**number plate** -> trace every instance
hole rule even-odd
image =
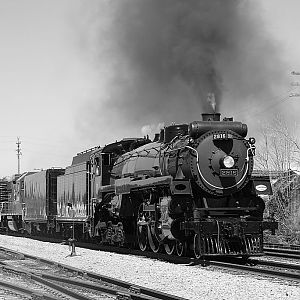
[[[221,169],[220,172],[220,177],[234,177],[238,175],[238,170],[236,169]]]
[[[213,136],[213,140],[219,140],[230,139],[232,138],[232,134],[226,133],[228,132],[225,132],[221,133],[214,133]]]

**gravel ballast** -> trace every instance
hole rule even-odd
[[[294,282],[286,282],[272,278],[262,277],[255,275],[217,269],[213,267],[209,267],[178,265],[146,258],[85,249],[76,247],[76,256],[70,256],[70,250],[68,245],[55,244],[37,241],[26,238],[14,237],[4,235],[0,235],[0,246],[13,250],[51,260],[77,268],[126,281],[131,283],[171,294],[193,300],[206,299],[281,299],[300,299],[300,285]]]

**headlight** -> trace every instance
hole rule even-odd
[[[229,156],[225,156],[223,160],[223,163],[226,168],[232,168],[234,166],[235,162],[233,158],[234,157]]]

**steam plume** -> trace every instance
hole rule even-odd
[[[92,112],[96,112],[95,116],[109,116],[109,120],[116,128],[125,127],[130,128],[141,127],[146,124],[178,122],[188,122],[194,119],[199,119],[200,113],[215,110],[220,111],[224,105],[233,108],[232,104],[241,107],[248,102],[271,98],[274,92],[273,88],[282,80],[281,65],[277,50],[264,32],[262,23],[258,14],[259,9],[251,1],[235,0],[122,0],[107,1],[96,1],[95,14],[89,13],[88,24],[85,34],[88,38],[84,43],[97,59],[92,63],[99,71],[99,95],[93,105]],[[214,102],[212,106],[207,100],[207,95],[214,95]],[[96,125],[103,124],[93,118]]]

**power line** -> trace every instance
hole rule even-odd
[[[245,113],[243,112],[249,111],[254,108],[251,113],[252,114],[258,115],[270,110],[277,106],[282,104],[283,102],[288,100],[290,97],[291,91],[292,93],[295,89],[296,88],[292,88],[286,92],[282,95],[268,100],[269,101],[261,101],[261,103],[267,102],[265,104],[265,105],[257,107],[258,106],[253,106],[253,104],[251,104],[248,106],[244,108],[237,111],[238,114]]]

